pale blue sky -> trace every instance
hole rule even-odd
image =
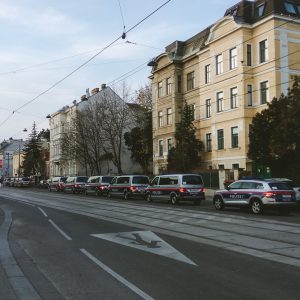
[[[31,100],[67,75],[123,33],[123,23],[119,6],[120,2],[127,30],[140,21],[150,13],[167,1],[163,0],[55,0],[0,0],[0,124],[4,121],[12,112]],[[48,127],[48,121],[45,117],[65,105],[70,105],[74,99],[79,100],[87,88],[92,89],[99,86],[103,83],[110,83],[126,73],[146,63],[152,58],[163,52],[166,46],[176,40],[186,40],[221,18],[227,9],[239,1],[229,0],[212,0],[208,1],[184,0],[171,0],[168,4],[128,34],[127,38],[131,43],[120,40],[89,63],[49,92],[13,114],[0,128],[0,140],[11,138],[24,138],[28,136],[21,131],[26,127],[29,133],[35,120],[39,130]],[[141,67],[139,72],[125,79],[126,83],[131,92],[148,82],[150,67]]]

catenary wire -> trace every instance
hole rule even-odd
[[[114,44],[120,39],[123,37],[119,36],[116,38],[106,46],[103,48],[90,58],[61,79],[56,82],[48,88],[32,99],[28,101],[14,110],[12,112],[5,120],[0,123],[0,127],[2,127],[14,114],[16,112],[33,102],[64,81],[80,69],[82,68]],[[161,5],[156,9],[150,13],[149,14],[126,31],[126,33],[130,32],[133,30],[154,14],[171,1],[172,0],[167,0]]]

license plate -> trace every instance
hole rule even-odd
[[[198,192],[198,190],[196,189],[188,189],[188,192],[192,194],[197,194]]]

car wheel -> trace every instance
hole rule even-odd
[[[223,210],[224,208],[224,203],[221,197],[216,197],[214,200],[214,205],[216,210]]]
[[[176,195],[174,194],[172,194],[170,198],[172,204],[174,205],[178,203],[178,200]]]
[[[148,202],[152,202],[152,198],[150,193],[149,192],[146,196],[146,201]]]
[[[260,200],[256,199],[252,201],[251,206],[251,210],[253,214],[261,214],[263,211],[263,206]]]

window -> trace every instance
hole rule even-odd
[[[252,45],[248,44],[247,45],[247,66],[252,66]]]
[[[231,108],[232,109],[237,108],[238,106],[238,101],[237,88],[235,87],[236,88],[231,88],[230,91]]]
[[[229,63],[230,63],[229,67],[231,70],[237,67],[237,48],[233,48],[229,50]]]
[[[253,92],[252,85],[247,85],[247,104],[248,106],[252,106],[253,104]]]
[[[172,93],[172,82],[170,77],[166,79],[166,94],[169,95]]]
[[[264,40],[259,43],[259,63],[262,63],[267,61],[268,59],[268,51],[267,40]]]
[[[217,95],[217,112],[222,112],[223,110],[223,92],[218,92]]]
[[[167,125],[171,125],[172,123],[172,110],[173,109],[169,108],[167,110]]]
[[[224,170],[225,167],[224,164],[219,164],[218,167],[219,170]]]
[[[234,148],[238,148],[238,127],[232,127],[231,130],[231,147]]]
[[[216,56],[216,74],[218,75],[222,73],[223,73],[223,56],[224,55],[220,54]]]
[[[265,5],[264,3],[256,7],[256,16],[260,17],[263,16]]]
[[[285,7],[285,8],[288,13],[295,14],[297,13],[295,7],[292,3],[286,2],[284,3]]]
[[[218,130],[217,131],[217,149],[220,150],[224,149],[224,130],[222,129]]]
[[[232,165],[232,169],[234,170],[238,170],[239,168],[239,164],[237,163],[233,164]],[[252,184],[252,183],[251,182],[251,184]]]
[[[183,76],[179,75],[177,77],[177,92],[180,93],[182,92],[182,77]]]
[[[205,106],[206,108],[206,118],[210,118],[211,116],[211,99],[207,99],[206,102]]]
[[[162,97],[163,95],[163,84],[161,80],[159,83],[158,81],[158,97]]]
[[[160,111],[158,113],[158,126],[161,127],[163,126],[163,113],[164,112]]]
[[[209,134],[206,134],[206,150],[207,152],[211,152],[212,151],[211,140],[211,133],[207,133]]]
[[[194,89],[195,85],[195,75],[194,71],[187,74],[187,90],[191,90]]]
[[[168,152],[174,147],[173,138],[169,138],[168,140],[167,138],[167,146]]]
[[[210,65],[206,65],[205,68],[205,84],[210,83],[211,79],[211,74]]]
[[[159,140],[159,145],[158,143],[159,148],[158,146],[159,150],[158,148],[159,153],[158,153],[160,157],[163,156],[163,140]]]
[[[268,98],[268,81],[265,81],[260,83],[260,102],[261,104],[265,104],[268,100],[269,96]]]
[[[191,104],[190,106],[192,113],[192,120],[193,122],[196,118],[196,105],[195,104]]]

